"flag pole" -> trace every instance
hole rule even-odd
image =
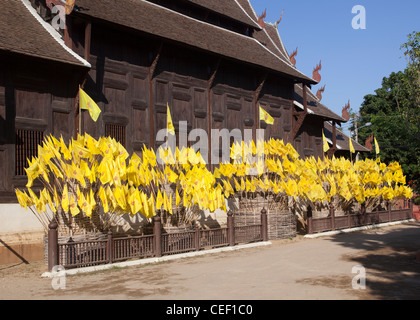
[[[78,129],[80,136],[81,134],[81,118],[82,114],[81,111],[80,96],[80,90],[81,88],[79,84],[78,100],[79,98],[79,129],[78,127],[79,131]]]

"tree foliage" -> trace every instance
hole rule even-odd
[[[407,66],[405,70],[391,73],[388,77],[383,77],[382,87],[376,90],[374,94],[369,94],[365,96],[361,107],[358,121],[360,129],[359,134],[360,141],[364,141],[374,134],[381,148],[380,156],[382,161],[386,163],[397,161],[401,164],[404,172],[407,176],[407,181],[411,182],[412,186],[420,193],[420,157],[420,76],[420,32],[414,32],[408,36],[408,41],[401,46],[407,59]],[[365,157],[375,157],[375,147],[371,152]],[[368,121],[373,125],[362,128]]]

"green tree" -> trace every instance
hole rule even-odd
[[[373,134],[376,138],[381,148],[380,156],[382,161],[388,163],[397,160],[401,165],[409,183],[420,193],[420,98],[420,72],[420,32],[414,32],[408,36],[408,41],[401,46],[408,61],[408,65],[404,71],[394,72],[387,77],[383,78],[382,87],[376,90],[374,94],[366,95],[359,112],[358,123],[359,129],[359,141],[363,143],[367,139]],[[376,156],[374,147],[372,152],[366,156],[371,158]],[[373,124],[368,127],[362,127],[369,122]]]

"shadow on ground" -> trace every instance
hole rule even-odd
[[[357,265],[363,266],[366,270],[366,289],[361,294],[361,298],[386,299],[386,300],[397,299],[405,300],[420,299],[420,261],[416,261],[416,254],[420,249],[420,222],[417,222],[390,228],[386,227],[357,233],[357,238],[354,233],[350,234],[342,234],[331,237],[331,240],[343,246],[358,249],[357,254],[351,254],[343,255],[342,259],[353,262]]]

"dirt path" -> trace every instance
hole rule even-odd
[[[183,259],[164,263],[110,270],[81,275],[67,276],[64,290],[54,290],[51,284],[53,280],[39,277],[47,269],[42,262],[14,265],[0,265],[0,299],[84,299],[203,300],[232,300],[331,299],[349,300],[356,299],[420,299],[420,263],[415,260],[416,252],[420,250],[420,222],[366,231],[314,239],[305,239],[301,237],[291,240],[273,241],[272,245]],[[366,272],[366,290],[353,290],[352,279],[360,273],[352,273],[354,266],[362,265]]]

